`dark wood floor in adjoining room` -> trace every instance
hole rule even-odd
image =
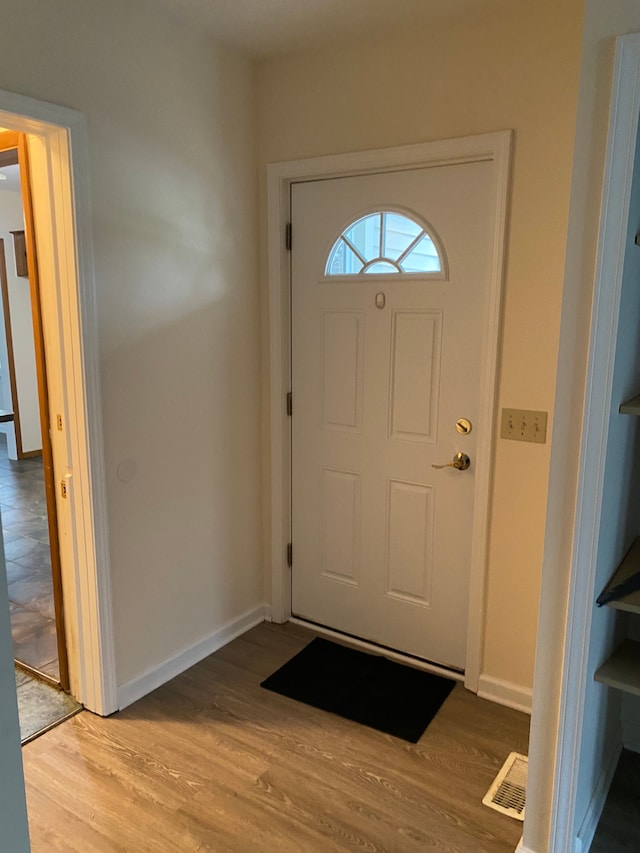
[[[35,853],[54,851],[165,851],[172,853],[187,851],[306,851],[439,851],[451,853],[513,853],[520,837],[523,824],[482,806],[481,800],[510,751],[527,752],[528,716],[482,700],[457,685],[416,746],[263,690],[258,683],[295,654],[315,635],[297,626],[262,624],[122,712],[104,720],[85,711],[23,748],[32,848]]]

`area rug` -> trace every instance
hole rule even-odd
[[[260,684],[266,689],[413,743],[417,742],[455,685],[455,681],[428,673],[390,660],[386,658],[346,647],[321,638],[315,638],[310,644]]]

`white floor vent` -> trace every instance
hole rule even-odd
[[[520,820],[524,821],[528,760],[527,756],[512,752],[507,759],[483,800],[483,804],[499,812]]]

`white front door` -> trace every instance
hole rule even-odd
[[[468,612],[468,585],[473,521],[475,452],[478,433],[479,388],[494,221],[494,163],[485,161],[297,183],[292,186],[292,538],[293,544],[292,611],[295,615],[349,634],[450,667],[464,669]],[[470,457],[468,469],[432,467],[451,462],[457,452]]]

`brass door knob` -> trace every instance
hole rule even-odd
[[[454,456],[451,462],[441,465],[432,464],[432,468],[441,469],[448,467],[452,467],[458,470],[463,471],[469,468],[471,463],[470,457],[466,454],[458,451]]]

